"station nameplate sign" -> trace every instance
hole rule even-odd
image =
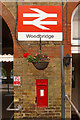
[[[42,42],[43,41],[62,41],[62,6],[18,6],[18,40],[21,41],[39,41],[41,37]]]

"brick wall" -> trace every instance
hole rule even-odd
[[[51,59],[49,64],[47,68],[43,71],[40,71],[35,68],[32,63],[28,63],[25,58],[15,58],[14,65],[14,71],[15,71],[14,75],[21,76],[21,86],[19,87],[15,87],[15,99],[17,98],[21,104],[21,105],[23,108],[19,115],[20,115],[20,119],[22,117],[44,117],[48,116],[49,117],[60,118],[61,116],[61,76],[60,69],[61,71],[60,58],[60,45],[53,45],[55,44],[51,45],[47,47],[46,48],[48,52],[47,53],[49,56],[49,50],[50,48],[52,52],[50,54]],[[36,79],[48,79],[48,108],[37,108],[36,105],[35,101],[36,95]],[[19,117],[17,113],[15,113],[15,117]],[[32,47],[34,51],[34,49],[36,45],[35,44],[34,48]],[[43,52],[44,48],[44,46],[42,49]],[[19,100],[20,98],[21,100],[21,101]],[[28,50],[29,52],[29,47]],[[55,55],[53,54],[56,53]],[[17,104],[16,102],[15,104]]]

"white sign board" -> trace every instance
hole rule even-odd
[[[14,76],[14,86],[20,86],[21,83],[20,76]]]
[[[18,6],[18,40],[21,41],[39,41],[41,37],[42,42],[43,41],[62,41],[62,6],[27,6],[23,5],[25,6]]]

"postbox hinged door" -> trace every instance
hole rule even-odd
[[[37,107],[48,107],[48,80],[46,79],[37,79],[36,82],[36,89],[37,103]]]

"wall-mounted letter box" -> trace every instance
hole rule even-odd
[[[48,80],[46,79],[37,79],[36,82],[36,89],[37,103],[37,107],[48,107]]]

